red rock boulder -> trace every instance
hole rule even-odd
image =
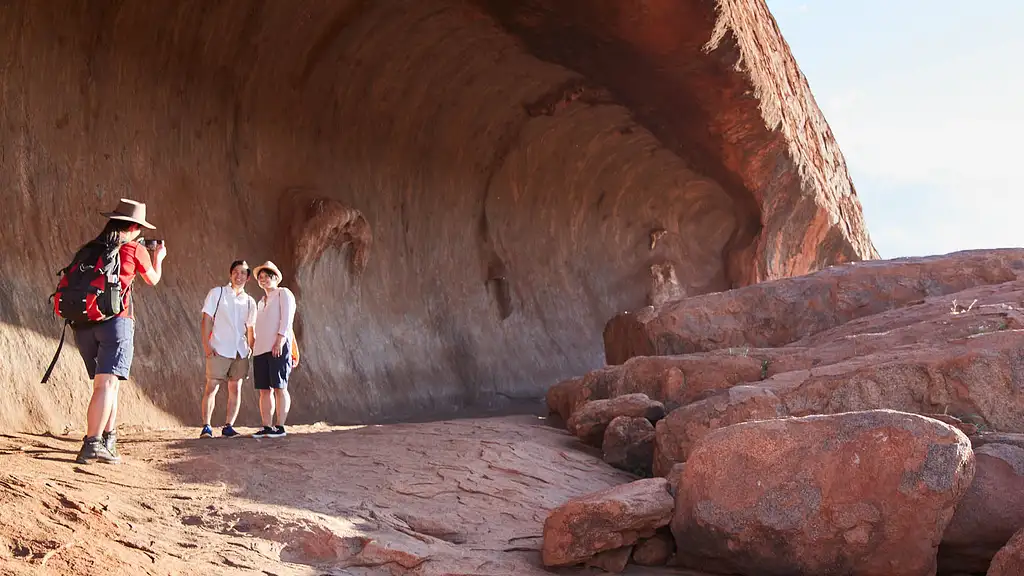
[[[979,431],[969,436],[972,443],[972,447],[976,450],[982,446],[989,444],[1004,444],[1013,446],[1024,449],[1024,434],[1009,432]]]
[[[951,521],[944,534],[939,550],[939,567],[941,572],[984,572],[994,556],[1024,524],[1024,448],[1005,444],[987,444],[975,448],[976,472],[969,489],[958,505]]]
[[[652,422],[656,422],[665,416],[665,411],[662,403],[651,399],[646,395],[637,393],[620,396],[613,398],[588,402],[573,414],[566,424],[567,430],[587,444],[600,447],[607,427],[617,417],[621,416],[645,418]]]
[[[880,410],[833,415],[748,422],[719,429],[705,436],[692,451],[679,484],[671,528],[677,543],[676,561],[686,567],[721,573],[744,574],[828,574],[908,576],[933,576],[936,570],[936,548],[960,498],[964,495],[974,475],[974,459],[968,439],[961,432],[939,421],[901,412]]]
[[[758,348],[779,347],[859,318],[901,307],[928,297],[956,293],[971,287],[1004,283],[1024,277],[1024,249],[1004,249],[961,252],[939,256],[860,262],[835,266],[807,275],[764,282],[728,291],[713,293],[667,303],[661,307],[619,314],[607,323],[603,333],[607,364],[621,364],[632,357],[675,355],[746,346]]]
[[[605,432],[602,444],[603,460],[614,467],[641,476],[651,476],[655,433],[654,425],[647,418],[637,417],[619,416],[610,423]]]
[[[1021,529],[1012,537],[1006,545],[1002,547],[992,560],[987,572],[987,576],[1019,576],[1024,575],[1024,529]]]
[[[669,492],[675,497],[678,490],[678,486],[682,476],[682,474],[685,469],[685,463],[676,463],[670,467],[669,471],[664,476],[669,483]]]
[[[642,566],[663,566],[668,564],[675,550],[675,542],[670,532],[660,532],[651,538],[642,540],[634,547],[632,559],[635,564]]]
[[[856,319],[831,329],[812,335],[780,348],[733,347],[719,350],[674,356],[648,356],[631,358],[621,365],[608,366],[557,384],[550,389],[547,398],[550,411],[567,419],[584,402],[632,393],[643,393],[666,404],[667,409],[699,400],[715,392],[738,384],[755,383],[785,372],[818,369],[860,357],[902,349],[937,346],[987,333],[1024,328],[1024,313],[1018,304],[1024,301],[1024,281],[1013,281],[1004,284],[975,287],[955,294],[927,298],[898,309]],[[965,313],[960,303],[955,307],[960,313],[954,313],[953,299],[963,303],[971,309]]]
[[[634,358],[621,365],[604,367],[590,372],[583,376],[562,381],[548,389],[546,400],[550,412],[558,414],[567,421],[575,411],[586,402],[634,393],[643,393],[655,400],[672,405],[684,405],[699,399],[708,394],[738,384],[762,380],[769,375],[767,369],[775,357],[791,354],[787,351],[763,350],[736,350],[683,356]]]
[[[905,347],[854,358],[836,364],[777,374],[755,385],[737,386],[671,412],[656,428],[655,474],[660,475],[675,462],[685,461],[694,444],[709,431],[729,424],[772,417],[826,414],[879,409],[890,409],[923,414],[949,412],[973,424],[1008,431],[1024,431],[1024,389],[1019,385],[1020,359],[1024,345],[1024,331],[1004,330],[980,333],[957,341]]]
[[[695,444],[709,432],[716,429],[748,421],[787,417],[786,408],[779,398],[768,387],[743,385],[737,386],[699,402],[693,403],[673,411],[656,424],[653,473],[658,476],[666,476],[674,464],[686,461]]]
[[[570,501],[553,510],[546,518],[543,529],[542,562],[547,567],[568,566],[584,563],[598,554],[633,545],[642,538],[653,537],[659,528],[668,524],[672,518],[673,500],[667,489],[667,481],[663,478],[651,478],[617,486]]]

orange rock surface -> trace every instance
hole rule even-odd
[[[671,528],[677,543],[677,559],[683,566],[727,574],[820,574],[832,571],[856,575],[926,576],[936,573],[936,549],[957,503],[969,487],[975,472],[974,455],[966,436],[946,424],[917,415],[881,410],[845,414],[749,422],[717,430],[699,441],[681,476]]]
[[[202,380],[199,310],[205,291],[224,282],[232,259],[275,260],[298,295],[298,332],[304,363],[295,375],[294,421],[379,422],[514,409],[543,395],[549,384],[602,366],[601,326],[616,312],[642,307],[655,292],[693,295],[816,270],[829,264],[876,258],[841,152],[763,1],[660,0],[639,5],[621,0],[425,0],[415,3],[306,0],[290,3],[98,0],[69,8],[26,0],[12,0],[0,7],[0,183],[7,225],[0,230],[0,348],[18,353],[0,365],[11,400],[0,405],[0,420],[12,429],[61,432],[81,419],[90,393],[79,358],[67,348],[47,386],[37,384],[56,347],[60,327],[46,300],[74,249],[100,230],[100,214],[124,196],[144,201],[169,251],[163,283],[139,289],[136,362],[121,395],[121,422],[150,426],[197,424]],[[651,268],[670,266],[679,286],[656,285]],[[242,421],[256,419],[255,401],[243,398]]]

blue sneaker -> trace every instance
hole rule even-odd
[[[213,438],[213,431],[209,425],[204,425],[200,434],[200,438]]]
[[[233,426],[229,424],[222,427],[222,437],[229,438],[235,437],[241,435],[233,427]]]

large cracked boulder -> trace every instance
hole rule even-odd
[[[1007,444],[990,443],[974,447],[976,470],[974,478],[967,492],[958,505],[950,523],[944,534],[939,551],[939,568],[946,573],[961,572],[970,573],[984,572],[994,556],[1024,524],[1024,448]]]
[[[749,422],[715,430],[700,441],[687,462],[678,489],[671,528],[677,542],[677,560],[686,567],[731,574],[828,574],[910,576],[933,576],[936,569],[936,549],[959,501],[974,477],[974,457],[967,437],[957,430],[934,419],[888,410],[878,410],[834,415]]]
[[[606,360],[609,364],[620,364],[633,357],[675,355],[746,346],[756,348],[779,347],[857,319],[905,306],[932,296],[953,294],[975,286],[1006,283],[1024,277],[1024,249],[970,251],[920,258],[870,261],[834,266],[811,274],[766,282],[732,290],[698,296],[668,303],[659,308],[619,314],[607,323],[604,332]]]
[[[611,488],[569,501],[550,512],[544,522],[542,556],[544,565],[549,567],[568,566],[583,563],[599,554],[631,546],[643,538],[653,537],[659,528],[667,525],[672,518],[673,500],[668,491],[667,481],[662,477],[640,480]]]
[[[585,402],[632,393],[643,393],[664,403],[668,410],[704,399],[717,392],[741,384],[756,384],[788,372],[816,371],[861,357],[915,349],[938,350],[950,344],[989,333],[1024,329],[1024,313],[1019,306],[1024,300],[1024,281],[1016,280],[1001,284],[977,286],[954,294],[930,297],[883,313],[859,318],[778,348],[736,347],[684,355],[634,357],[620,365],[608,366],[557,384],[548,391],[548,409],[567,418]],[[937,413],[956,407],[942,405]]]
[[[952,342],[911,345],[851,359],[835,364],[778,374],[756,384],[735,387],[671,412],[657,426],[655,461],[661,470],[675,462],[685,461],[696,442],[711,430],[734,423],[771,417],[829,414],[886,408],[922,414],[949,413],[996,430],[1024,431],[1024,371],[1021,367],[1024,356],[1024,330],[997,330],[977,334]]]

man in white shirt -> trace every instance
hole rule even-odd
[[[204,426],[199,437],[213,437],[211,422],[217,393],[222,383],[227,383],[227,403],[225,424],[221,436],[230,438],[240,434],[232,428],[239,411],[241,382],[248,377],[250,360],[253,348],[257,308],[254,299],[246,293],[244,287],[251,273],[247,263],[243,260],[236,260],[231,264],[229,285],[212,288],[207,295],[202,311],[201,332],[206,361],[206,385],[201,406]]]
[[[259,438],[275,438],[285,436],[285,423],[290,407],[291,400],[287,385],[293,365],[293,352],[297,351],[293,328],[293,324],[296,311],[296,299],[290,289],[278,286],[284,277],[278,267],[270,260],[254,269],[259,286],[264,290],[265,295],[259,302],[253,349],[253,373],[254,387],[259,391],[262,428],[252,436]]]

